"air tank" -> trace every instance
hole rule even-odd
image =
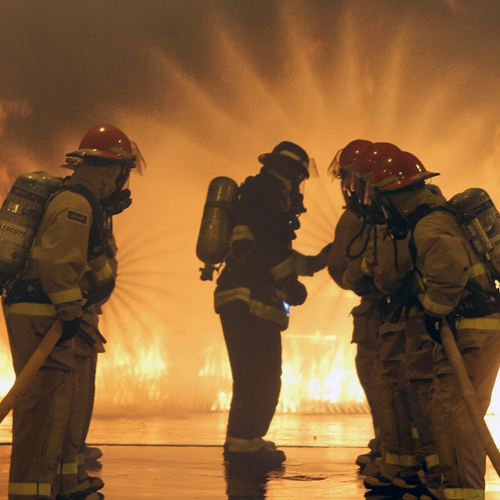
[[[480,188],[470,188],[461,193],[454,196],[450,201],[460,214],[462,227],[467,237],[478,254],[483,257],[493,277],[498,280],[500,277],[500,215],[487,192]]]
[[[230,178],[222,176],[215,178],[210,182],[206,199],[196,249],[197,256],[205,265],[205,274],[203,269],[201,269],[202,273],[201,280],[211,280],[213,275],[214,265],[222,263],[227,256],[229,251],[230,228],[229,219],[230,213],[233,208],[237,198],[238,186],[236,182]]]
[[[4,201],[0,211],[0,280],[2,284],[6,284],[18,275],[23,269],[31,249],[35,235],[44,212],[47,201],[54,188],[62,183],[62,179],[54,176],[47,172],[38,171],[30,173],[23,174],[16,179]]]

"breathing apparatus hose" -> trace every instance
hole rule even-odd
[[[487,425],[478,410],[477,398],[466,369],[461,355],[452,332],[446,321],[442,324],[441,333],[441,339],[447,354],[462,397],[470,418],[479,437],[486,453],[500,478],[500,453],[495,443]]]
[[[12,387],[0,403],[0,424],[16,404],[24,392],[29,386],[45,361],[50,354],[61,335],[62,331],[62,321],[56,320],[44,337],[42,341],[16,379]]]

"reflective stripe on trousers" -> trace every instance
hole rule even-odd
[[[45,497],[50,497],[51,493],[51,484],[43,483],[20,483],[10,482],[9,485],[9,498],[14,495],[16,496],[25,497],[31,496],[32,497],[36,497],[40,496]]]

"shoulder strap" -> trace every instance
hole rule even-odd
[[[107,253],[109,244],[104,225],[104,218],[103,213],[95,196],[90,189],[80,184],[72,185],[63,184],[63,185],[57,188],[52,196],[53,197],[64,191],[70,191],[78,194],[84,197],[89,203],[91,207],[93,216],[92,219],[92,224],[89,236],[89,243],[88,252],[90,258],[95,258]]]
[[[427,204],[422,204],[418,206],[408,219],[408,227],[411,233],[411,237],[410,246],[413,241],[413,234],[418,222],[428,215],[433,212],[440,211],[448,212],[458,219],[458,215],[455,209],[447,203],[439,206],[432,207]]]
[[[409,228],[412,233],[412,235],[415,228],[419,221],[429,214],[433,212],[440,211],[444,211],[450,213],[458,218],[458,215],[454,208],[447,203],[446,204],[433,207],[427,204],[423,204],[419,205],[409,218]]]
[[[458,218],[458,215],[454,208],[447,203],[446,204],[433,207],[427,204],[423,204],[419,205],[409,218],[409,223],[410,237],[409,246],[412,262],[414,272],[419,272],[416,265],[417,251],[414,239],[414,232],[415,228],[420,220],[421,220],[432,212],[441,211],[447,212]]]

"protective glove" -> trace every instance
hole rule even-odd
[[[56,345],[59,346],[64,343],[73,338],[77,333],[82,320],[81,316],[72,320],[67,321],[63,321],[63,325],[62,332],[61,336]]]
[[[305,301],[307,297],[307,289],[300,281],[295,281],[283,289],[285,296],[284,300],[291,306],[297,306],[302,305]]]
[[[424,312],[423,318],[426,329],[429,335],[433,340],[439,344],[442,344],[441,335],[441,330],[443,322],[443,317],[435,316],[430,315]]]
[[[333,243],[329,243],[315,256],[313,257],[312,272],[313,274],[323,269],[327,266],[328,257],[332,244]]]

